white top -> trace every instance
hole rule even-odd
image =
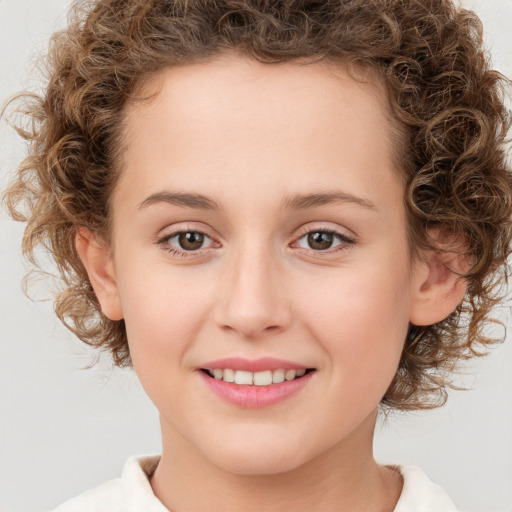
[[[154,494],[148,478],[155,469],[160,459],[159,455],[129,458],[125,464],[121,478],[114,479],[69,500],[56,508],[53,512],[170,512]],[[456,508],[445,492],[438,486],[432,483],[424,473],[416,466],[392,466],[400,472],[404,480],[403,490],[394,512],[457,512]]]

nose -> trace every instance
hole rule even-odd
[[[222,330],[234,332],[246,339],[257,339],[284,331],[289,325],[291,318],[291,314],[285,291],[286,287],[283,281],[283,272],[271,251],[259,247],[254,249],[248,248],[242,252],[233,260],[226,262],[225,280],[222,289],[222,294],[215,313],[215,322]]]

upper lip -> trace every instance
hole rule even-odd
[[[298,370],[303,369],[307,369],[308,367],[298,363],[290,361],[269,357],[267,357],[251,360],[238,357],[231,357],[207,362],[200,366],[203,369],[229,369],[255,372],[269,370],[275,370],[280,369],[289,370],[293,369]]]

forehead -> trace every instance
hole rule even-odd
[[[276,128],[289,128],[290,116],[302,114],[302,121],[308,125],[323,128],[341,112],[344,117],[351,111],[371,122],[368,115],[372,112],[377,116],[388,116],[389,110],[382,82],[376,71],[353,67],[348,71],[346,66],[325,61],[316,63],[292,62],[266,64],[229,52],[212,60],[167,68],[145,80],[136,99],[130,102],[125,111],[125,127],[129,136],[131,127],[138,126],[142,117],[153,116],[163,108],[178,121],[187,118],[187,124],[202,120],[205,128],[209,128],[206,123],[216,115],[219,123],[222,112],[231,124],[240,120],[247,126],[250,119],[254,119],[254,124],[264,118]],[[389,129],[380,134],[385,140],[389,135]]]
[[[221,195],[234,180],[256,192],[263,186],[281,196],[285,195],[291,184],[301,193],[330,182],[333,172],[345,177],[345,185],[355,193],[365,195],[383,189],[383,180],[389,180],[389,170],[394,169],[392,133],[384,91],[377,81],[369,82],[369,75],[357,80],[342,66],[324,63],[308,64],[293,63],[265,64],[243,57],[224,56],[215,60],[167,69],[150,79],[145,85],[140,96],[148,99],[132,102],[125,111],[125,146],[120,189],[130,180],[137,179],[139,192],[148,195],[160,188],[201,188]]]

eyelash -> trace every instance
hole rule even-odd
[[[332,229],[312,228],[304,228],[299,231],[299,235],[296,239],[294,243],[295,245],[300,240],[306,236],[313,233],[321,233],[331,235],[340,242],[332,251],[331,248],[324,250],[320,250],[308,249],[316,253],[325,254],[332,254],[338,252],[343,251],[349,248],[350,246],[355,244],[355,239],[345,234]]]
[[[295,244],[300,240],[309,234],[314,233],[322,233],[332,235],[337,238],[340,243],[336,246],[334,251],[329,249],[323,250],[308,249],[316,253],[325,254],[330,254],[348,249],[351,245],[355,244],[355,239],[348,236],[335,230],[318,228],[316,229],[310,229],[304,228],[293,243]],[[212,240],[212,238],[205,232],[194,229],[183,229],[167,235],[158,240],[157,243],[163,250],[173,255],[183,257],[181,258],[196,256],[201,249],[187,251],[178,249],[169,245],[170,240],[181,234],[188,233],[194,233],[203,235]]]
[[[160,247],[165,251],[174,255],[182,257],[188,257],[197,255],[197,251],[202,250],[200,249],[191,251],[181,250],[177,249],[169,244],[170,240],[181,234],[186,233],[196,233],[201,234],[211,239],[207,234],[201,231],[195,230],[190,229],[190,230],[185,229],[185,230],[176,231],[162,238],[157,242]]]

